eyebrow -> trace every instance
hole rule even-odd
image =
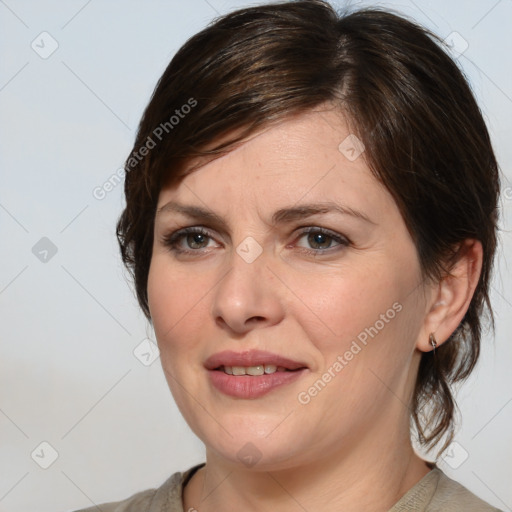
[[[273,225],[290,223],[294,221],[303,219],[317,214],[336,213],[344,215],[348,215],[374,225],[377,224],[361,211],[332,202],[322,202],[320,203],[313,203],[303,204],[291,207],[279,209],[273,215],[271,221]],[[170,201],[156,210],[156,215],[168,212],[176,212],[199,221],[205,221],[222,226],[226,225],[225,219],[208,209],[199,206],[185,205],[174,201]]]

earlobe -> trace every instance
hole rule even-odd
[[[429,338],[429,342],[431,346],[434,353],[437,346],[437,341],[434,333],[430,333]]]
[[[483,257],[483,250],[480,241],[472,239],[467,239],[459,246],[455,263],[451,267],[449,273],[443,277],[432,289],[430,304],[427,304],[427,314],[425,318],[424,325],[417,343],[417,348],[424,352],[431,351],[443,344],[457,328],[462,321],[468,309],[480,277]]]

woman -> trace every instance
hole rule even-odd
[[[426,449],[444,450],[453,436],[454,401],[448,386],[469,376],[479,356],[482,310],[489,305],[489,283],[496,241],[498,170],[485,124],[465,79],[431,33],[398,16],[378,10],[364,10],[339,17],[326,2],[311,0],[261,6],[230,13],[191,39],[179,50],[160,80],[141,121],[133,150],[126,163],[126,207],[117,226],[123,261],[133,273],[140,306],[155,328],[163,367],[170,389],[188,424],[206,446],[206,463],[173,475],[159,489],[144,491],[122,502],[102,505],[102,511],[194,511],[243,510],[446,511],[495,510],[419,456],[412,448],[411,435]]]

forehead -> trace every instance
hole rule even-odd
[[[317,109],[292,118],[258,132],[229,153],[194,170],[178,183],[162,189],[159,199],[159,206],[172,199],[195,203],[199,202],[210,208],[218,208],[227,210],[231,207],[245,210],[252,205],[257,205],[259,209],[276,209],[286,204],[307,203],[330,200],[343,202],[356,209],[368,211],[368,216],[382,214],[382,210],[396,208],[394,201],[384,186],[376,180],[365,161],[364,147],[338,110]]]

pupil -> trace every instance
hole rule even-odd
[[[314,245],[320,246],[320,248],[328,248],[330,244],[329,241],[329,237],[326,235],[322,233],[317,233],[315,234],[311,234],[310,237],[310,242]]]
[[[188,242],[190,247],[195,248],[201,248],[205,241],[205,236],[199,233],[195,233],[188,236]]]

